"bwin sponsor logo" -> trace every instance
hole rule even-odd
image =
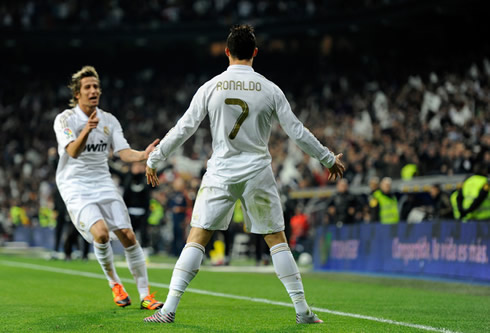
[[[87,144],[84,151],[93,152],[103,152],[107,150],[107,143],[104,143],[101,139],[100,143],[96,144]]]

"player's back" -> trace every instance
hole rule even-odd
[[[228,70],[214,78],[206,84],[207,108],[213,140],[213,154],[208,163],[208,173],[218,177],[227,182],[237,182],[249,179],[255,174],[270,164],[271,158],[268,148],[268,143],[271,132],[271,124],[275,109],[274,93],[275,85],[259,74],[254,72],[251,66],[233,65]]]

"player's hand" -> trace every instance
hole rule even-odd
[[[99,118],[97,118],[97,114],[96,110],[94,110],[89,117],[87,122],[85,128],[89,133],[94,129],[96,128],[99,122]]]
[[[147,184],[150,185],[150,183],[152,187],[155,187],[159,185],[159,180],[156,171],[156,169],[152,168],[150,168],[147,164],[146,168],[146,172]]]
[[[145,160],[148,159],[149,156],[152,151],[153,151],[160,141],[160,139],[156,139],[145,149],[144,154],[144,158]]]
[[[330,174],[328,178],[328,180],[337,180],[337,178],[342,178],[345,170],[345,167],[341,159],[344,155],[341,153],[335,156],[335,161],[334,165],[330,168],[329,167]]]

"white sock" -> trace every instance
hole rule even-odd
[[[203,246],[197,243],[187,243],[182,252],[174,268],[170,284],[168,295],[163,307],[160,311],[164,313],[174,312],[175,313],[181,297],[184,292],[191,281],[198,273],[205,250]]]
[[[112,248],[110,242],[105,243],[101,244],[102,243],[93,242],[94,248],[94,253],[102,269],[108,280],[111,287],[116,283],[121,283],[121,282],[114,267],[113,258],[113,253]]]
[[[303,314],[308,312],[308,306],[305,299],[303,286],[300,273],[289,248],[286,243],[280,243],[270,248],[271,257],[276,273],[288,292],[295,307],[296,313]]]
[[[139,292],[140,296],[140,300],[142,300],[149,295],[149,287],[147,270],[145,258],[144,253],[138,241],[135,245],[128,247],[124,249],[126,258],[130,272],[131,272],[136,282],[137,288]]]

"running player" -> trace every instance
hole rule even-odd
[[[194,133],[207,114],[210,120],[213,153],[208,163],[196,201],[191,220],[191,230],[184,248],[174,268],[168,295],[163,308],[146,318],[145,322],[174,323],[176,309],[183,293],[200,268],[206,245],[212,237],[214,230],[224,230],[228,228],[236,201],[241,200],[246,225],[249,232],[263,235],[269,247],[275,271],[287,290],[295,307],[297,323],[319,323],[323,322],[311,310],[306,301],[299,271],[288,246],[284,231],[284,220],[276,183],[271,166],[271,156],[268,149],[272,118],[276,118],[288,135],[307,153],[318,160],[330,170],[330,179],[342,177],[344,169],[340,154],[335,156],[312,135],[295,116],[283,93],[276,85],[254,71],[252,67],[253,60],[258,51],[253,28],[247,24],[231,27],[225,51],[230,65],[226,71],[207,82],[195,94],[188,110],[151,154],[147,162],[147,182],[153,186],[159,185],[155,167],[159,161],[165,159]]]
[[[164,304],[154,299],[154,294],[150,295],[145,257],[132,229],[127,209],[112,180],[108,166],[108,158],[111,148],[125,162],[144,161],[160,140],[156,140],[147,147],[145,151],[138,151],[131,149],[124,136],[119,122],[113,115],[98,108],[101,91],[99,77],[95,69],[90,66],[86,66],[73,75],[69,87],[72,91],[71,108],[57,115],[54,124],[60,158],[56,173],[56,182],[73,223],[83,237],[94,246],[94,253],[106,276],[112,289],[114,300],[117,306],[124,307],[130,305],[131,301],[118,276],[113,263],[113,253],[110,242],[110,235],[115,234],[123,245],[129,268],[135,279],[140,296],[140,308],[145,309],[159,309]]]

